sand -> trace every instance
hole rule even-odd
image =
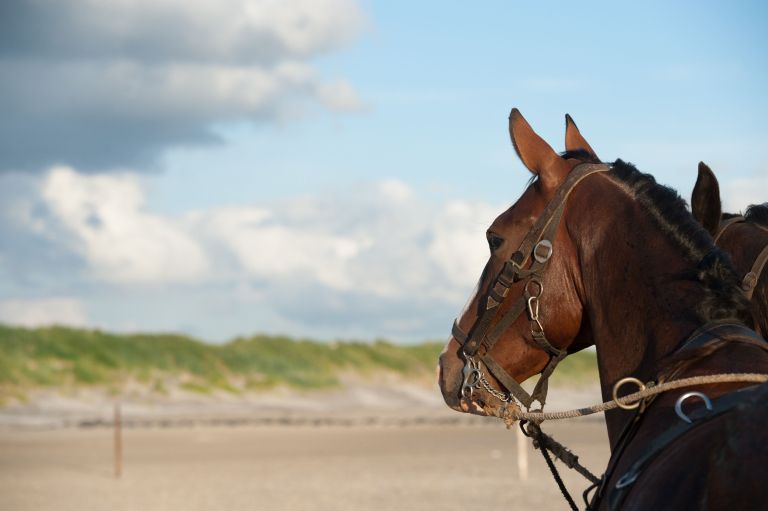
[[[0,509],[5,511],[176,510],[464,510],[518,509],[557,510],[568,509],[538,452],[530,451],[530,478],[521,482],[516,463],[516,437],[499,423],[482,421],[457,424],[429,422],[422,424],[337,425],[315,426],[308,425],[213,427],[211,426],[124,429],[124,474],[119,480],[113,476],[112,432],[108,427],[0,431]],[[602,421],[588,420],[554,423],[544,428],[575,450],[585,464],[597,472],[603,468],[608,456],[607,442]],[[564,468],[563,476],[580,504],[586,480]]]

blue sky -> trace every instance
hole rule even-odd
[[[758,2],[533,3],[529,2],[382,2],[339,0],[207,4],[166,0],[86,12],[86,2],[13,2],[1,18],[14,25],[0,41],[0,106],[12,113],[0,122],[0,173],[4,203],[0,213],[5,239],[0,245],[0,320],[31,325],[55,322],[124,330],[182,331],[214,341],[261,331],[324,338],[385,336],[401,342],[444,337],[480,271],[485,252],[483,232],[487,223],[519,194],[528,177],[509,144],[506,116],[515,105],[555,149],[562,149],[565,112],[570,113],[603,160],[623,158],[689,197],[699,159],[709,163],[720,179],[726,207],[732,211],[767,198],[768,176],[765,153],[768,77],[768,7]]]

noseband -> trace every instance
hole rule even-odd
[[[457,320],[453,322],[452,335],[461,345],[465,363],[461,391],[462,397],[469,398],[477,387],[481,386],[491,394],[503,401],[511,401],[513,396],[528,409],[535,400],[543,406],[545,402],[549,378],[559,362],[567,355],[567,351],[556,348],[547,339],[539,317],[539,300],[543,292],[543,276],[553,252],[553,242],[569,196],[578,183],[590,175],[610,170],[609,165],[584,163],[577,166],[570,172],[529,232],[493,281],[485,297],[485,306],[469,333],[462,332]],[[531,325],[531,335],[537,346],[548,354],[550,358],[531,395],[504,369],[490,356],[490,351],[501,336],[527,309]],[[500,311],[509,298],[509,290],[513,283],[526,280],[522,295],[504,312]],[[507,391],[507,395],[493,389],[483,375],[480,361]]]

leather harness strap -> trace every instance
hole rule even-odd
[[[758,255],[750,271],[746,273],[742,280],[742,289],[746,297],[751,300],[756,286],[760,276],[768,261],[768,245],[766,245]],[[713,240],[715,244],[729,227],[735,224],[748,222],[743,216],[735,216],[722,222]],[[754,226],[768,231],[765,227],[758,225]]]
[[[745,222],[745,217],[738,215],[723,221],[720,223],[719,228],[716,234],[713,239],[713,243],[716,245],[719,239],[730,226],[734,224],[739,223]]]
[[[738,405],[745,398],[747,390],[765,386],[764,385],[750,387],[724,395],[713,401],[714,409],[706,415],[706,410],[698,410],[689,415],[694,424],[675,425],[660,437],[646,453],[633,463],[629,470],[623,474],[615,484],[624,483],[610,489],[607,486],[624,452],[639,428],[646,409],[653,402],[653,398],[647,399],[637,411],[635,415],[622,432],[607,467],[597,491],[588,506],[590,510],[598,508],[602,499],[608,496],[610,509],[614,509],[623,502],[633,482],[646,466],[673,441],[692,429]],[[768,352],[768,343],[753,331],[740,323],[726,319],[708,322],[697,329],[674,351],[672,364],[659,374],[658,382],[665,381],[678,375],[699,358],[687,358],[688,354],[696,355],[698,349],[710,346],[716,350],[735,342],[753,346]]]
[[[543,405],[546,398],[548,379],[559,362],[567,355],[567,351],[556,348],[548,340],[536,316],[530,318],[538,327],[531,330],[533,340],[539,348],[548,353],[550,357],[532,393],[528,394],[516,380],[491,357],[490,351],[503,334],[528,308],[530,313],[532,300],[537,301],[543,290],[541,280],[552,254],[554,237],[563,215],[568,197],[575,187],[584,179],[593,174],[610,170],[609,165],[585,163],[575,167],[568,175],[524,239],[488,288],[483,309],[469,333],[465,333],[455,320],[452,329],[453,336],[462,346],[462,352],[467,360],[477,355],[491,373],[506,390],[528,409],[535,400]],[[509,291],[512,284],[527,279],[522,295],[504,313],[500,312],[509,299]]]
[[[768,261],[768,245],[766,245],[757,257],[750,271],[744,277],[742,283],[742,288],[747,298],[751,300],[752,297],[759,278]]]
[[[766,395],[767,383],[748,387],[728,393],[712,401],[711,410],[704,408],[698,408],[688,415],[691,422],[681,422],[676,424],[657,437],[650,448],[644,452],[618,480],[608,497],[609,501],[609,509],[613,511],[621,508],[635,482],[649,465],[669,446],[685,434],[732,410],[743,403],[748,402],[758,405],[763,405]]]

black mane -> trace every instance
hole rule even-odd
[[[706,231],[691,215],[684,200],[671,188],[658,184],[653,176],[638,171],[634,166],[619,159],[614,162],[610,174],[619,180],[633,192],[636,199],[648,212],[660,230],[680,248],[686,258],[696,265],[696,271],[684,277],[701,282],[705,295],[696,312],[700,319],[705,322],[721,319],[737,319],[745,322],[749,316],[749,303],[741,291],[740,281],[734,270],[729,256],[713,245],[712,239]],[[747,214],[768,215],[768,205],[761,212],[751,213],[753,206]]]
[[[747,210],[744,216],[746,221],[766,227],[768,227],[768,201],[767,203],[750,205]]]

